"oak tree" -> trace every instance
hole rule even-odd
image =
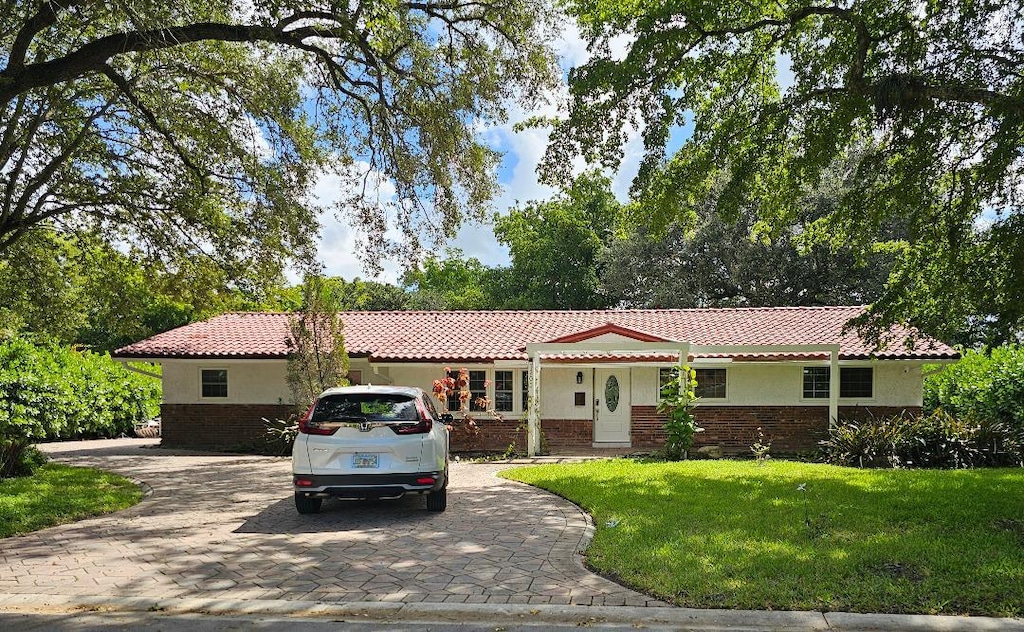
[[[291,255],[308,254],[318,230],[317,209],[311,200],[313,181],[326,170],[342,178],[339,206],[367,231],[366,249],[380,255],[388,226],[398,227],[407,244],[400,252],[413,257],[420,239],[467,218],[485,217],[494,188],[495,153],[475,135],[481,120],[501,119],[510,99],[534,100],[555,80],[558,71],[548,46],[554,13],[543,0],[356,0],[352,2],[271,0],[237,3],[224,0],[179,1],[0,0],[0,258],[28,232],[44,226],[71,235],[92,233],[121,246],[128,244],[152,258],[179,261],[198,256],[214,258],[233,279],[275,274]],[[396,195],[373,194],[373,182],[389,181]]]
[[[620,162],[629,130],[642,130],[645,153],[633,191],[646,200],[655,229],[675,219],[692,223],[692,209],[724,175],[726,184],[715,194],[715,207],[726,216],[755,201],[760,217],[754,232],[772,236],[791,224],[804,196],[817,187],[828,170],[850,163],[842,177],[848,187],[833,212],[808,229],[819,241],[845,244],[862,254],[879,248],[879,229],[896,217],[907,227],[906,239],[885,244],[900,259],[891,281],[861,325],[884,346],[886,324],[902,320],[943,339],[964,335],[981,342],[998,342],[1018,335],[1024,327],[1024,217],[1021,211],[1024,121],[1024,5],[1020,2],[869,0],[826,2],[815,0],[663,0],[656,2],[572,0],[567,4],[589,42],[592,59],[570,73],[569,115],[555,125],[545,167],[548,179],[560,179],[577,154],[610,167]]]

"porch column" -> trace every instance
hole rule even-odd
[[[691,347],[690,343],[686,342],[682,343],[678,350],[679,352],[679,365],[689,365],[689,358]]]
[[[528,427],[527,442],[528,456],[535,457],[540,447],[540,384],[541,380],[540,361],[540,352],[535,352],[530,364],[529,375],[529,396],[530,402],[528,412]]]
[[[838,420],[838,405],[840,390],[840,368],[838,362],[838,349],[834,348],[830,352],[830,380],[829,403],[829,427],[831,428]]]

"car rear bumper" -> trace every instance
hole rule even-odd
[[[318,497],[335,496],[345,498],[396,498],[408,493],[418,493],[441,490],[447,484],[445,471],[434,471],[432,472],[389,474],[308,475],[304,474],[293,474],[293,484],[295,492],[310,496]]]

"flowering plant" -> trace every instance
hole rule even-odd
[[[492,408],[486,396],[474,398],[470,386],[469,369],[463,368],[454,371],[449,367],[444,367],[445,378],[433,380],[432,392],[434,396],[445,408],[449,408],[447,403],[453,399],[458,399],[462,429],[467,435],[468,444],[475,444],[479,437],[480,431],[476,419],[471,413],[471,401],[478,409],[500,421],[503,417]],[[455,431],[454,425],[448,424],[449,431]],[[489,386],[489,381],[484,381],[484,387]]]

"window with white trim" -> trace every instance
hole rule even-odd
[[[484,370],[471,370],[469,373],[469,387],[471,392],[470,411],[482,411],[486,410],[486,406],[481,406],[479,400],[485,400],[487,396],[487,372]]]
[[[228,373],[226,369],[201,369],[201,392],[203,398],[228,398]]]
[[[873,397],[873,367],[840,367],[840,398],[869,398]]]
[[[829,367],[803,367],[803,397],[807,399],[825,399],[829,398],[830,386],[830,371]]]
[[[529,393],[530,373],[528,369],[521,372],[521,410],[525,413],[529,407]]]
[[[496,370],[494,374],[494,410],[501,412],[511,412],[513,409],[513,371],[509,370]]]
[[[725,399],[727,396],[726,385],[727,377],[725,368],[709,368],[707,369],[696,369],[695,372],[696,385],[695,392],[696,397],[707,399]]]
[[[839,397],[844,398],[860,398],[865,399],[873,397],[873,367],[840,367]],[[830,367],[803,367],[803,398],[808,399],[829,399],[829,383]]]

